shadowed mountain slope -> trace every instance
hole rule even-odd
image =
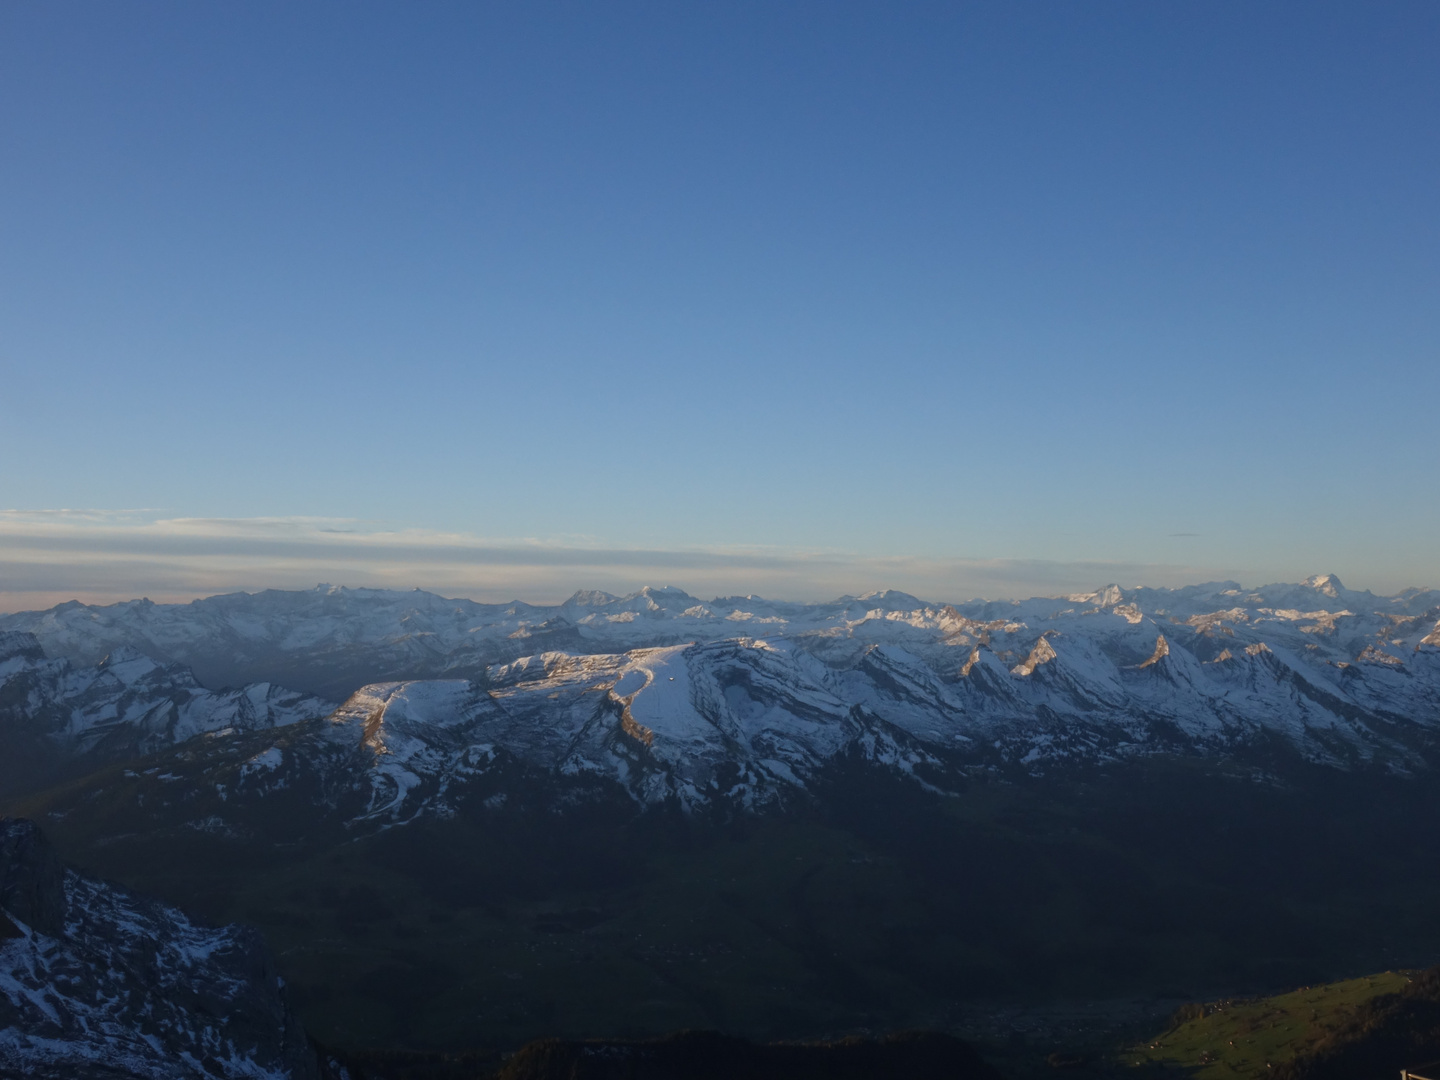
[[[32,822],[0,818],[0,1030],[0,1074],[60,1080],[198,1080],[206,1078],[319,1080],[317,1055],[279,992],[282,981],[257,932],[232,926],[213,930],[193,923],[179,911],[63,867]]]

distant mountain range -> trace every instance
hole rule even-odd
[[[0,803],[41,823],[67,859],[217,922],[247,921],[264,929],[307,1027],[330,1046],[507,1047],[541,1035],[645,1034],[701,1025],[782,1040],[862,1028],[949,1026],[968,1001],[1005,995],[1155,994],[1186,986],[1251,991],[1440,957],[1434,852],[1440,839],[1440,593],[1412,590],[1390,598],[1349,590],[1332,576],[1250,590],[1226,581],[1174,590],[1116,588],[1059,598],[947,605],[890,592],[817,604],[694,597],[674,589],[578,594],[561,606],[483,605],[428,594],[331,588],[215,597],[183,605],[75,605],[0,617]]]
[[[501,762],[618,783],[640,803],[753,808],[791,799],[828,761],[860,758],[941,790],[977,770],[1030,772],[1162,752],[1257,761],[1280,747],[1312,763],[1406,773],[1431,767],[1440,735],[1440,592],[1411,590],[1390,598],[1349,590],[1330,575],[1249,590],[1227,581],[1174,590],[1106,588],[1094,593],[1016,602],[931,603],[894,591],[809,605],[730,596],[705,602],[676,589],[646,589],[626,597],[582,591],[560,606],[486,605],[423,593],[334,588],[220,596],[176,606],[137,601],[102,608],[76,604],[0,617],[0,705],[7,743],[89,764],[145,753],[198,735],[287,727],[272,747],[205,780],[241,795],[310,778],[327,791],[346,786],[366,792],[359,818],[388,822],[447,809],[448,793]],[[185,667],[213,684],[248,682],[239,690],[205,690]]]

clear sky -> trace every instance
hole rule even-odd
[[[435,3],[11,3],[0,5],[0,510],[0,607],[64,595],[170,594],[328,579],[540,597],[643,581],[796,597],[895,585],[941,598],[1232,576],[1250,584],[1334,570],[1352,587],[1440,586],[1440,4],[1424,3]],[[326,553],[335,529],[368,546],[364,560]]]

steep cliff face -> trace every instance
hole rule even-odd
[[[282,982],[257,932],[240,927],[208,928],[194,924],[180,911],[62,867],[33,822],[0,818],[0,1029],[0,1074],[61,1080],[232,1078],[239,1080],[321,1080],[317,1056],[282,995]]]

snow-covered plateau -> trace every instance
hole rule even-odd
[[[637,802],[758,807],[797,798],[830,763],[859,758],[937,788],[978,770],[1041,773],[1061,766],[1164,753],[1219,758],[1282,754],[1321,765],[1415,773],[1434,766],[1440,733],[1440,592],[1411,590],[1389,598],[1348,589],[1332,575],[1250,590],[1228,581],[1173,590],[1109,586],[1094,593],[1012,602],[932,603],[892,591],[810,605],[739,596],[702,601],[675,588],[647,589],[626,597],[580,592],[560,606],[488,605],[423,593],[333,588],[220,596],[177,606],[138,601],[101,608],[69,603],[47,611],[2,616],[0,691],[13,703],[12,680],[29,679],[23,712],[47,715],[50,737],[82,746],[94,731],[144,730],[140,751],[193,734],[294,723],[262,751],[209,769],[203,782],[236,801],[282,788],[365,792],[354,818],[385,824],[426,812],[444,816],[470,779],[512,766],[621,784]],[[176,665],[229,672],[262,685],[209,696]],[[328,717],[320,699],[273,688],[290,674],[350,696]]]

